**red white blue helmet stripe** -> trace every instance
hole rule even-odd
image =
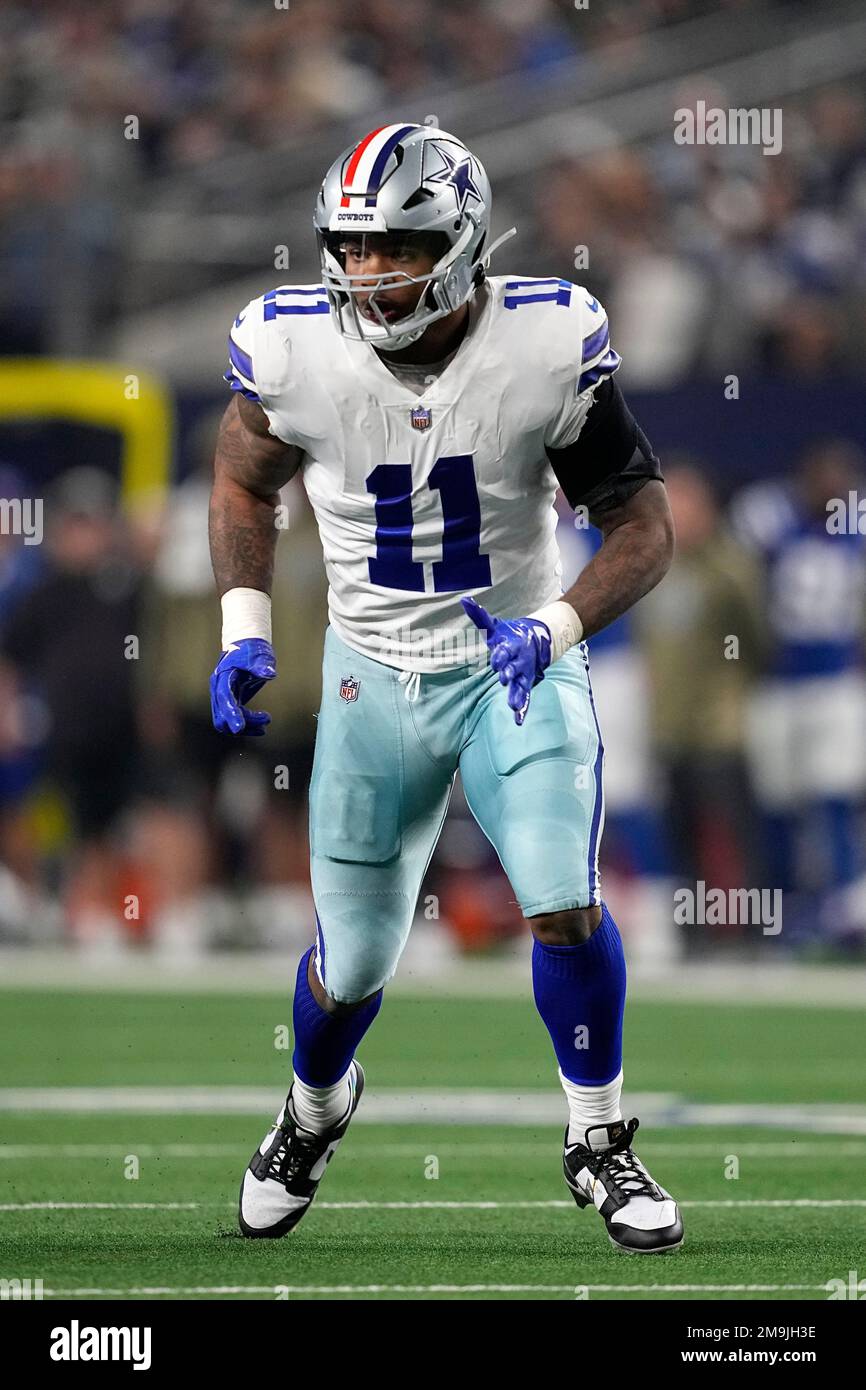
[[[376,205],[376,198],[389,157],[402,139],[419,127],[409,124],[392,124],[377,129],[367,134],[355,148],[347,166],[343,179],[343,194],[340,205],[345,208]]]

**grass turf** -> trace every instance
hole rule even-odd
[[[866,1140],[744,1126],[641,1130],[636,1147],[654,1175],[682,1201],[687,1244],[667,1258],[629,1258],[613,1250],[596,1213],[573,1206],[560,1176],[561,1128],[355,1124],[323,1184],[319,1199],[296,1232],[280,1242],[247,1242],[235,1234],[234,1201],[242,1171],[270,1115],[37,1113],[22,1111],[0,1113],[0,1202],[9,1205],[50,1202],[113,1203],[120,1208],[1,1210],[2,1277],[42,1277],[46,1290],[96,1298],[162,1288],[165,1297],[508,1298],[573,1299],[585,1287],[590,1298],[826,1299],[825,1283],[863,1265],[866,1206],[794,1207],[796,1199],[863,1199]],[[3,1086],[272,1085],[275,1109],[285,1088],[289,1055],[273,1044],[291,1012],[285,996],[87,994],[13,990],[4,994]],[[626,1071],[629,1089],[676,1092],[690,1100],[761,1104],[866,1101],[858,1011],[639,1003],[627,1014]],[[528,1000],[411,1000],[391,999],[361,1049],[370,1087],[556,1089],[547,1037]],[[342,1207],[343,1202],[465,1203],[566,1203],[562,1206]],[[779,1206],[704,1206],[702,1202],[782,1202]],[[729,1178],[731,1154],[739,1158],[739,1177]],[[775,1286],[767,1291],[737,1290],[751,1284]],[[163,1203],[197,1204],[167,1211]]]

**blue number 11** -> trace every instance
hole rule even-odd
[[[435,593],[491,586],[490,556],[480,554],[480,508],[472,454],[439,457],[428,475],[428,487],[439,490],[443,514],[442,558],[432,564]],[[381,464],[366,479],[367,491],[375,495],[376,533],[376,555],[368,559],[370,581],[387,587],[424,592],[423,563],[412,560],[412,470],[410,464]]]

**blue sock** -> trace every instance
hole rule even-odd
[[[293,1005],[293,1021],[295,1041],[293,1064],[295,1074],[307,1085],[318,1087],[333,1085],[347,1072],[358,1045],[375,1018],[381,1005],[383,993],[381,989],[362,1007],[350,1013],[331,1015],[321,1008],[313,995],[308,982],[308,964],[314,948],[310,947],[302,957],[298,969]]]
[[[843,887],[853,882],[859,872],[858,835],[858,808],[855,802],[837,798],[827,798],[822,807],[827,828],[830,853],[829,872],[827,876],[829,887]]]
[[[617,1077],[622,1065],[622,1031],[626,986],[626,968],[619,931],[607,908],[602,906],[602,921],[585,943],[568,946],[547,946],[534,939],[532,962],[533,985],[536,1007],[550,1034],[561,1072],[568,1079],[582,1085],[605,1085]]]
[[[765,872],[770,883],[781,888],[783,892],[792,892],[799,888],[796,850],[797,830],[796,818],[793,814],[765,812],[763,817],[764,827],[764,848]]]

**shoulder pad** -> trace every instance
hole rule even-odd
[[[280,286],[252,300],[238,313],[231,327],[228,340],[229,366],[223,377],[232,389],[239,391],[248,398],[263,404],[263,399],[279,388],[281,375],[286,370],[285,326],[307,321],[310,315],[327,315],[330,311],[327,296],[323,285]]]

